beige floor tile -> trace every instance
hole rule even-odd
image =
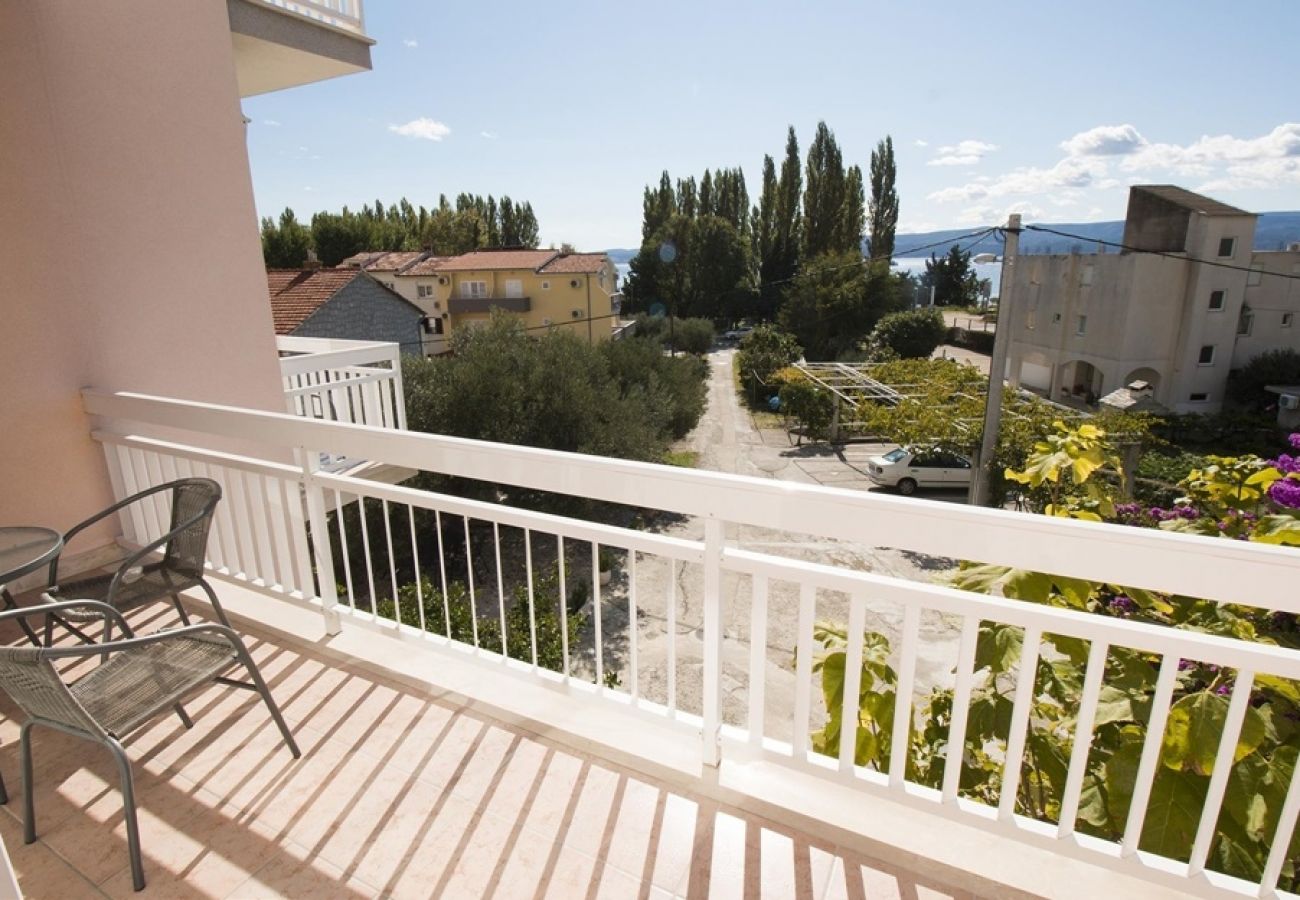
[[[26,900],[68,900],[72,898],[89,898],[102,896],[98,889],[75,868],[57,855],[41,841],[29,845],[23,844],[21,823],[8,814],[0,813],[0,834],[19,880],[19,886]]]
[[[365,900],[380,896],[377,890],[356,880],[346,880],[341,869],[324,860],[312,857],[302,848],[290,847],[270,861],[227,895],[232,900],[264,900],[268,898],[317,898],[333,900]]]

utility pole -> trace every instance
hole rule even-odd
[[[990,496],[991,470],[999,432],[1005,371],[1011,338],[1012,318],[1012,295],[1011,286],[1014,280],[1021,221],[1021,214],[1010,214],[1005,231],[1005,242],[1002,265],[997,323],[991,361],[981,446],[976,458],[968,503],[973,506],[986,505]]]

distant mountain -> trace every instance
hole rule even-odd
[[[1041,232],[1025,231],[1021,233],[1020,252],[1027,254],[1061,254],[1073,252],[1088,253],[1102,251],[1117,252],[1112,248],[1098,247],[1094,242],[1100,240],[1115,242],[1123,241],[1124,221],[1065,224],[1034,223],[1081,236],[1084,241]],[[1269,212],[1260,214],[1255,233],[1254,250],[1283,250],[1288,243],[1300,241],[1300,211],[1292,212]],[[896,235],[896,257],[928,257],[932,252],[942,256],[958,238],[981,229],[973,228]],[[999,253],[999,244],[990,236],[972,248],[972,253]],[[963,249],[967,249],[970,242],[962,242]]]
[[[630,262],[639,252],[637,249],[616,248],[604,251],[615,264],[622,264]]]

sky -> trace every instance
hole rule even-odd
[[[667,168],[673,178],[741,165],[756,203],[764,154],[781,159],[787,126],[794,125],[804,154],[820,119],[834,130],[847,163],[867,167],[875,143],[890,134],[895,145],[901,233],[1000,223],[1013,211],[1032,221],[1073,223],[1123,218],[1130,183],[1175,183],[1253,211],[1300,210],[1300,53],[1300,2],[1260,0],[1246,4],[1161,0],[1114,2],[850,2],[625,2],[487,3],[367,0],[364,11],[374,70],[243,100],[258,215],[275,216],[289,206],[305,221],[314,212],[402,198],[432,207],[441,193],[505,194],[534,204],[544,246],[567,242],[588,251],[639,246],[642,190]]]

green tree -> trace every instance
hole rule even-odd
[[[824,121],[818,124],[815,136],[809,148],[806,164],[806,182],[803,199],[803,229],[802,258],[806,260],[825,254],[844,251],[843,238],[846,197],[846,175],[841,151],[833,133]]]
[[[934,306],[968,306],[975,302],[978,296],[978,280],[971,265],[971,253],[962,251],[955,243],[946,255],[941,258],[932,253],[926,264],[926,270],[921,280],[923,295],[928,294],[929,288],[934,287]]]
[[[741,340],[735,359],[735,365],[751,399],[757,399],[763,386],[772,384],[774,375],[800,358],[802,350],[793,336],[771,325],[759,325]]]
[[[811,360],[832,360],[856,350],[882,316],[896,309],[897,297],[891,277],[886,272],[874,270],[863,264],[860,250],[851,250],[837,255],[828,254],[806,263],[799,276],[787,286],[783,305],[777,318],[783,328],[794,335]]]
[[[884,316],[875,326],[869,338],[869,345],[875,356],[884,350],[889,358],[928,358],[943,341],[947,331],[942,314],[936,309],[927,309],[895,312]]]
[[[866,224],[865,211],[865,199],[863,177],[860,167],[853,165],[847,170],[845,182],[843,207],[841,213],[841,226],[836,239],[836,245],[846,252],[855,251],[860,253]]]
[[[772,258],[764,263],[763,282],[780,282],[792,277],[799,269],[801,249],[803,245],[803,215],[801,203],[802,185],[801,165],[798,142],[793,126],[789,126],[785,152],[775,194]]]
[[[895,246],[895,234],[899,211],[899,202],[895,186],[896,169],[892,138],[887,135],[872,153],[870,164],[869,241],[868,253],[874,259],[888,259],[892,257]]]
[[[281,214],[278,225],[269,218],[263,218],[261,226],[261,236],[265,265],[269,268],[299,268],[304,264],[312,244],[312,233],[307,227],[298,222],[292,209],[286,208]]]

